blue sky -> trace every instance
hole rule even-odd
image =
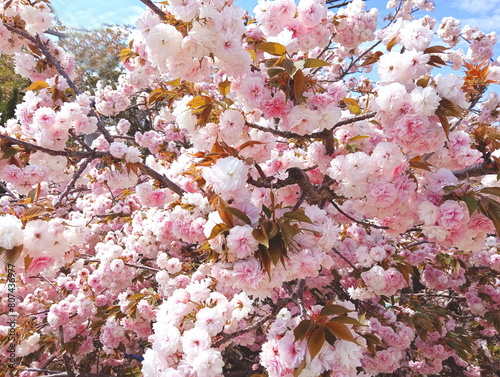
[[[52,0],[52,4],[62,22],[68,26],[92,28],[97,27],[105,23],[116,24],[133,24],[146,7],[138,0]],[[500,0],[435,0],[435,12],[430,14],[440,22],[443,17],[451,16],[461,20],[462,27],[467,24],[477,26],[487,33],[494,31],[500,36]],[[365,0],[368,8],[375,7],[379,9],[379,17],[380,23],[387,12],[385,8],[386,0]],[[257,0],[235,0],[236,5],[251,11],[257,3]],[[463,42],[460,46],[465,52],[468,46]],[[495,50],[500,54],[500,47]]]
[[[52,0],[52,4],[63,23],[74,26],[95,27],[105,23],[133,24],[145,7],[139,0]],[[435,0],[436,10],[433,15],[439,20],[446,16],[452,16],[461,20],[463,25],[467,24],[480,26],[483,31],[487,32],[496,31],[500,36],[500,0]],[[235,0],[235,4],[250,11],[257,4],[257,0]],[[386,0],[366,0],[367,7],[377,7],[384,12]]]

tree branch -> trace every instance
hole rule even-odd
[[[148,7],[163,21],[167,20],[166,19],[166,16],[164,12],[159,8],[150,0],[139,0]]]
[[[92,161],[97,157],[95,157],[91,154],[80,166],[77,171],[73,174],[73,176],[63,192],[60,195],[55,205],[55,207],[57,207],[61,204],[63,200],[69,193],[71,189],[73,189],[78,179],[87,167],[91,161]]]
[[[353,270],[357,273],[360,273],[359,269],[350,261],[334,247],[332,247],[332,251],[333,251],[347,263],[348,263]]]
[[[356,122],[373,118],[376,114],[376,112],[371,112],[364,114],[346,119],[340,121],[335,124],[334,129],[339,127],[345,125],[351,124]]]
[[[163,175],[159,173],[153,169],[143,163],[138,163],[138,165],[142,172],[147,175],[157,180],[166,187],[173,191],[180,196],[182,196],[186,192],[182,188]]]
[[[5,194],[13,198],[14,199],[18,199],[18,197],[11,191],[10,191],[4,183],[0,181],[0,188],[5,191]]]
[[[35,37],[24,31],[10,25],[4,24],[9,30],[27,39],[36,45],[44,55],[48,61],[66,81],[69,87],[74,91],[76,95],[80,94],[80,90],[76,86],[75,84],[70,78],[64,69],[57,60],[52,54],[45,43],[40,40],[39,34]],[[92,108],[89,115],[97,118],[97,126],[99,130],[108,142],[108,143],[112,143],[113,139],[110,134],[102,123],[99,117],[95,111]]]
[[[328,138],[332,136],[332,130],[333,130],[344,125],[347,125],[355,122],[372,118],[376,115],[376,112],[370,112],[365,114],[345,119],[338,122],[330,129],[324,129],[321,131],[310,134],[306,134],[302,135],[294,132],[277,130],[272,128],[262,126],[246,121],[245,125],[249,127],[274,134],[274,135],[289,139],[297,139],[301,140],[308,139],[323,139],[328,142]]]
[[[65,374],[69,377],[76,377],[71,365],[72,361],[71,355],[67,353],[63,353],[63,359],[67,373]],[[59,328],[59,335],[61,343],[64,347],[64,336],[62,324]]]
[[[489,174],[495,174],[499,173],[499,167],[494,163],[490,163],[485,162],[477,164],[458,170],[452,172],[459,180],[464,179],[483,176]]]
[[[0,139],[3,139],[11,143],[11,144],[23,146],[27,149],[37,150],[52,156],[61,156],[81,159],[88,158],[91,154],[96,158],[100,158],[105,157],[110,155],[110,152],[98,151],[94,151],[90,152],[86,151],[64,150],[54,150],[36,145],[29,142],[24,141],[8,136],[9,135],[0,134]]]
[[[382,226],[358,220],[349,215],[344,211],[332,200],[329,202],[334,206],[337,211],[350,220],[360,225],[374,227],[372,228],[381,229],[388,229],[390,228],[386,226]]]

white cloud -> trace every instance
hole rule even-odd
[[[460,20],[462,26],[468,25],[472,26],[476,26],[482,31],[486,33],[493,31],[496,31],[500,35],[500,15],[499,13],[493,14],[486,17],[467,18],[463,18]]]
[[[62,23],[66,25],[74,27],[95,28],[105,24],[134,24],[138,17],[141,15],[145,8],[141,6],[139,1],[135,0],[119,0],[97,1],[73,0],[53,0],[52,4]]]
[[[454,0],[452,4],[459,9],[463,11],[467,12],[471,14],[484,14],[496,9],[500,6],[500,0]]]

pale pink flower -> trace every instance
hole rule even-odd
[[[37,34],[42,33],[50,27],[52,23],[52,15],[50,9],[45,3],[40,3],[36,6],[32,6],[26,5],[21,7],[20,15],[26,23],[25,27],[27,32],[33,34]]]
[[[456,46],[460,40],[460,21],[452,17],[444,17],[442,20],[440,25],[437,31],[438,36],[447,44],[451,47]]]
[[[200,309],[196,315],[196,319],[195,326],[203,329],[207,331],[210,336],[214,336],[221,332],[224,327],[226,323],[226,318],[222,314],[218,307],[210,308],[212,307],[205,307]]]
[[[436,173],[429,173],[429,189],[433,192],[440,192],[443,187],[450,186],[455,186],[458,184],[458,180],[456,176],[449,170],[444,168],[440,168]]]
[[[0,216],[0,247],[10,251],[13,247],[21,245],[23,242],[24,237],[24,233],[22,229],[22,224],[21,220],[16,217],[9,214]]]
[[[285,336],[281,338],[278,344],[278,349],[280,357],[283,359],[283,363],[285,367],[293,369],[298,367],[304,358],[307,350],[306,342],[300,341],[295,341],[295,338],[292,332],[288,331]]]
[[[434,88],[430,87],[423,88],[418,85],[411,93],[412,101],[415,112],[419,114],[428,116],[433,115],[439,106],[441,99]]]
[[[252,255],[257,248],[259,242],[252,236],[253,228],[247,224],[243,226],[236,226],[231,229],[229,234],[226,238],[227,248],[228,246],[228,252],[234,254],[237,259],[244,259]]]
[[[191,329],[186,331],[182,335],[181,339],[182,349],[185,354],[189,356],[194,357],[199,354],[205,351],[210,347],[211,343],[211,337],[207,331],[199,327],[195,327]]]
[[[110,154],[114,157],[120,159],[124,157],[128,150],[128,146],[124,143],[122,142],[118,142],[114,141],[116,142],[112,142],[109,148]]]
[[[389,207],[396,200],[397,196],[397,192],[393,184],[380,180],[370,184],[370,190],[367,197],[368,202],[377,207],[384,208]]]
[[[456,201],[450,200],[446,200],[439,208],[439,212],[438,223],[442,226],[447,229],[453,229],[457,228],[461,226],[469,221],[469,214],[467,209],[465,205]]]
[[[432,203],[428,201],[424,201],[419,204],[417,211],[418,211],[419,219],[424,222],[425,225],[434,225],[438,217],[439,211],[438,207],[436,206]]]
[[[433,38],[433,31],[429,27],[422,25],[421,20],[414,20],[403,25],[401,29],[400,34],[401,43],[405,48],[409,49],[413,49],[417,51],[422,51],[426,49],[430,44]]]
[[[263,275],[263,272],[259,262],[255,258],[251,257],[250,258],[236,262],[233,268],[233,277],[235,282],[234,285],[238,286],[242,283],[251,287],[256,288],[260,280]]]
[[[248,173],[249,169],[244,162],[237,158],[231,156],[223,158],[217,160],[216,164],[209,168],[203,169],[202,174],[208,185],[210,185],[219,193],[230,191],[235,191],[243,187],[246,183]]]
[[[153,349],[164,357],[175,353],[179,349],[181,336],[179,329],[177,327],[170,324],[156,322],[154,325],[155,334],[150,336],[150,340],[152,341],[153,345]]]
[[[301,0],[298,5],[297,10],[298,14],[298,18],[305,26],[310,27],[314,27],[326,20],[327,14],[327,9],[325,5],[315,0]]]
[[[168,11],[174,15],[177,18],[183,21],[188,22],[194,19],[198,15],[200,6],[198,0],[169,0],[167,7]]]

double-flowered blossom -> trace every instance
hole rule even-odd
[[[175,0],[143,3],[149,8],[138,19],[133,39],[120,55],[123,71],[113,86],[99,81],[93,92],[80,93],[75,82],[75,59],[45,35],[54,18],[47,1],[0,0],[0,50],[12,56],[15,72],[32,81],[10,119],[0,125],[0,292],[0,376],[15,368],[21,377],[37,377],[38,373],[77,375],[143,375],[147,377],[218,377],[244,374],[274,377],[416,375],[490,376],[499,368],[497,345],[500,309],[498,232],[500,228],[499,139],[500,100],[493,87],[500,79],[500,60],[494,58],[497,36],[451,18],[432,18],[433,2],[426,0],[389,0],[386,7],[392,14],[380,24],[379,11],[361,0],[338,4],[323,0],[258,0],[251,16],[231,0]]]

